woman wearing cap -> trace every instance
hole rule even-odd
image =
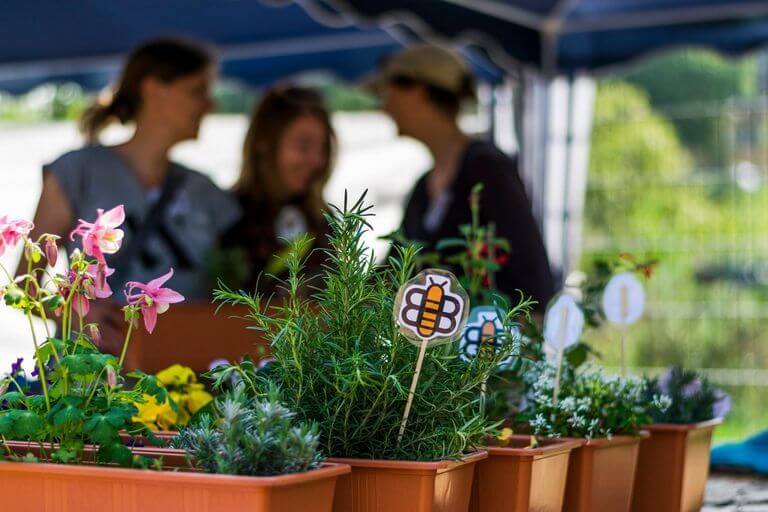
[[[410,136],[425,144],[433,157],[434,167],[416,183],[408,201],[401,230],[407,239],[420,242],[428,250],[434,250],[438,240],[460,236],[459,227],[471,223],[471,213],[468,199],[472,189],[478,182],[483,184],[480,201],[480,224],[494,224],[497,236],[509,241],[510,251],[503,266],[496,275],[496,287],[507,296],[514,296],[517,289],[538,301],[539,309],[544,308],[554,292],[554,284],[542,239],[531,212],[530,204],[518,174],[516,162],[490,143],[472,139],[463,133],[456,122],[463,101],[474,98],[474,79],[465,62],[456,54],[435,46],[421,45],[405,49],[389,58],[369,85],[382,98],[384,109],[394,120],[401,135]]]
[[[191,42],[163,38],[145,43],[132,52],[126,62],[114,93],[109,100],[95,103],[82,115],[81,128],[89,144],[61,156],[43,168],[43,188],[34,221],[38,233],[50,233],[60,235],[71,251],[76,245],[68,236],[79,218],[94,219],[98,208],[108,210],[118,205],[124,205],[125,221],[121,227],[126,234],[121,249],[117,254],[107,256],[107,264],[116,270],[108,282],[116,292],[112,297],[119,301],[124,296],[119,290],[127,280],[147,281],[174,269],[174,274],[169,284],[190,300],[210,300],[212,280],[208,275],[207,255],[218,244],[218,237],[239,218],[240,211],[235,199],[220,189],[207,177],[172,161],[168,153],[179,142],[196,138],[202,119],[214,107],[209,93],[215,76],[214,59],[205,49]],[[123,323],[121,312],[116,304],[100,301],[91,308],[89,320],[100,322],[105,342],[120,340]],[[97,143],[101,131],[114,121],[134,124],[133,136],[126,142],[112,147]]]

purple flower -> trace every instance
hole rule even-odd
[[[22,371],[22,366],[23,358],[19,357],[21,358],[17,358],[16,362],[12,364],[11,369],[11,375],[14,375]]]
[[[685,398],[691,398],[700,392],[702,388],[702,382],[699,378],[695,378],[690,382],[684,385],[681,389],[682,396]]]
[[[716,390],[716,400],[713,405],[713,418],[725,418],[731,409],[731,398],[728,394],[721,390]]]
[[[31,373],[32,378],[33,377],[37,377],[39,374],[39,368],[36,364]]]
[[[658,382],[658,388],[663,394],[668,395],[670,394],[669,384],[670,385],[672,378],[673,368],[669,368],[663,375],[659,377]]]

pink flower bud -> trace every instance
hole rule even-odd
[[[106,376],[107,384],[111,387],[115,387],[117,384],[117,374],[114,368],[114,367],[108,365],[107,367],[106,365]]]
[[[102,339],[101,334],[96,324],[90,324],[89,329],[90,334],[91,338],[94,343],[94,344],[98,345],[101,343]]]
[[[9,385],[7,381],[0,383],[0,395],[5,394],[8,389]]]
[[[46,257],[50,266],[52,267],[56,265],[57,260],[58,256],[58,248],[55,240],[49,238],[45,243],[44,249]]]

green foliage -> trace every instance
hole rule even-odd
[[[651,423],[650,411],[664,407],[664,400],[657,395],[647,399],[644,381],[605,376],[596,370],[576,371],[564,365],[562,370],[558,400],[554,401],[555,368],[551,365],[543,365],[527,396],[527,408],[516,418],[521,422],[528,422],[536,435],[559,437],[576,437],[597,438],[615,435],[636,435],[641,425]]]
[[[672,123],[652,111],[646,95],[636,87],[617,81],[605,81],[598,88],[590,152],[590,186],[587,192],[585,215],[588,226],[610,227],[610,232],[600,231],[594,234],[611,240],[611,235],[625,232],[631,227],[636,236],[653,235],[658,226],[682,221],[704,224],[708,213],[701,202],[691,198],[684,209],[680,208],[678,192],[672,189],[661,189],[652,195],[637,193],[656,184],[680,180],[690,173],[690,159],[678,139]]]
[[[646,397],[663,394],[669,398],[669,405],[664,411],[658,410],[652,411],[653,421],[659,423],[676,423],[680,424],[695,423],[709,420],[716,417],[724,417],[730,409],[730,397],[721,390],[712,385],[705,377],[699,376],[696,372],[678,367],[672,367],[668,372],[658,378],[646,378]]]
[[[331,456],[389,459],[434,460],[459,457],[494,431],[495,425],[479,412],[479,397],[482,384],[502,360],[518,350],[518,337],[511,335],[515,319],[529,311],[530,303],[523,302],[504,316],[505,334],[497,338],[498,352],[492,357],[463,361],[454,343],[427,351],[405,434],[398,444],[398,434],[419,349],[401,335],[393,318],[393,301],[399,287],[411,277],[417,250],[413,247],[402,248],[386,268],[379,267],[363,241],[370,209],[361,200],[328,216],[330,235],[322,287],[306,300],[298,294],[305,281],[301,275],[303,246],[312,242],[306,238],[298,239],[287,259],[288,277],[283,284],[287,298],[282,304],[271,304],[262,297],[221,287],[214,295],[219,302],[247,305],[250,310],[249,317],[271,342],[274,362],[269,369],[269,378],[280,387],[284,402],[297,413],[298,420],[316,422],[320,430],[322,447]],[[213,375],[219,384],[236,375],[243,379],[246,388],[258,396],[267,384],[266,379],[249,366],[220,367]]]
[[[191,461],[197,466],[211,473],[257,476],[268,476],[307,471],[318,466],[323,459],[318,451],[319,435],[316,425],[301,424],[294,426],[294,413],[280,404],[275,394],[265,399],[254,400],[244,392],[242,386],[217,398],[213,416],[203,415],[196,424],[184,428],[173,442],[173,446],[187,450]]]
[[[723,163],[727,153],[721,142],[725,121],[724,114],[710,115],[691,115],[692,110],[701,112],[707,103],[720,104],[731,98],[743,98],[754,94],[757,81],[757,70],[754,60],[733,60],[724,58],[711,52],[699,50],[683,50],[645,61],[620,77],[645,91],[653,107],[670,113],[670,118],[686,147],[708,165]],[[691,104],[697,103],[698,107]]]

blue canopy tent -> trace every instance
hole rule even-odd
[[[251,0],[168,0],[161,2],[149,0],[80,0],[67,3],[65,8],[55,0],[8,0],[0,7],[0,89],[14,93],[23,92],[44,82],[76,82],[89,89],[102,88],[114,75],[124,54],[142,41],[155,36],[178,35],[197,39],[216,45],[222,60],[222,74],[256,86],[309,70],[329,71],[341,79],[354,80],[369,72],[382,57],[402,46],[402,42],[391,33],[374,26],[363,28],[350,24],[327,26],[315,20],[296,4],[288,4],[278,7]],[[474,56],[475,70],[485,81],[498,81],[503,75],[497,67]]]
[[[332,16],[387,26],[403,25],[426,37],[435,36],[453,40],[473,41],[486,47],[500,64],[521,63],[549,73],[571,73],[586,70],[593,70],[624,62],[665,47],[676,46],[701,46],[736,55],[765,43],[768,38],[768,2],[763,0],[414,0],[297,0],[308,9],[327,19]]]

